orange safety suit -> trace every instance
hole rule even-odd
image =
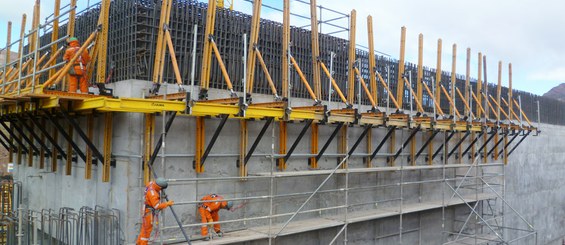
[[[141,230],[136,243],[138,245],[147,245],[150,239],[151,234],[153,227],[153,220],[160,210],[164,209],[173,204],[172,201],[161,203],[160,196],[161,187],[159,187],[153,180],[147,184],[145,192],[144,217],[143,215]]]
[[[88,85],[86,79],[87,74],[86,73],[87,66],[91,59],[86,49],[82,53],[74,63],[72,68],[70,68],[68,76],[69,84],[69,93],[76,93],[77,89],[77,86],[80,82],[80,89],[81,93],[88,93]],[[72,41],[69,43],[70,47],[66,49],[63,59],[68,62],[73,58],[76,53],[80,48],[79,41]]]
[[[219,221],[219,213],[218,215],[220,209],[225,209],[227,206],[227,202],[223,201],[223,197],[215,194],[211,194],[202,198],[201,201],[215,201],[213,202],[204,202],[199,205],[199,211],[203,225],[201,227],[201,235],[205,238],[208,234],[208,228],[206,223],[211,222],[215,222]],[[213,224],[215,232],[220,232],[220,224]]]

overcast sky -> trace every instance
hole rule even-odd
[[[471,48],[472,77],[477,77],[477,51],[487,55],[488,67],[488,78],[490,83],[497,83],[497,64],[499,60],[503,62],[503,85],[507,86],[509,61],[513,66],[513,88],[541,95],[553,87],[565,81],[565,34],[561,29],[565,24],[565,0],[470,0],[464,1],[442,0],[318,0],[319,5],[349,14],[352,8],[357,10],[357,44],[367,46],[366,16],[373,15],[375,47],[378,51],[388,54],[394,58],[399,58],[400,27],[405,25],[407,29],[406,54],[407,61],[417,63],[417,46],[419,33],[424,34],[424,65],[436,68],[437,38],[443,39],[442,70],[451,71],[452,44],[457,43],[457,73],[465,74],[465,57],[467,47]],[[13,21],[12,40],[16,39],[20,30],[21,14],[26,13],[30,24],[34,0],[18,0],[16,5],[12,0],[0,0],[0,47],[5,46],[7,20]],[[291,12],[309,17],[309,6],[291,0]],[[53,11],[53,0],[41,0],[42,20]],[[261,17],[282,21],[282,13],[263,8]],[[235,9],[249,13],[251,9],[251,3],[241,0],[235,0]],[[293,16],[290,23],[295,26],[302,26],[308,24],[308,20]],[[282,8],[282,0],[263,0],[264,4]],[[321,17],[325,20],[340,16],[323,10]],[[324,25],[321,32],[328,33],[337,29]],[[83,8],[90,2],[86,0],[79,0],[79,7]],[[348,26],[346,21],[339,21],[334,24]],[[346,38],[347,33],[339,33],[338,36]],[[62,0],[64,6],[70,0]]]

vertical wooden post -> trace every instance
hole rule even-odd
[[[58,152],[55,146],[53,144],[51,148],[52,149],[51,162],[51,171],[53,172],[57,172],[58,170]],[[54,142],[58,142],[58,132],[55,126],[52,126],[52,136],[54,140]],[[69,158],[71,157],[70,153],[68,153],[67,156]],[[43,117],[42,121],[45,122],[45,120]]]
[[[39,167],[40,169],[44,169],[45,167],[45,150],[42,146],[40,149],[39,162]],[[45,128],[46,124],[44,119],[43,118],[40,122],[41,127]],[[40,138],[41,142],[45,142],[45,138],[44,134],[41,134]],[[31,120],[36,120],[34,119],[33,119]]]
[[[204,171],[204,167],[201,163],[201,160],[204,152],[205,138],[205,126],[204,117],[196,117],[196,132],[195,136],[196,141],[195,154],[195,169],[197,173],[203,173]]]
[[[416,94],[416,98],[423,106],[423,88],[422,84],[423,80],[423,34],[419,33],[418,48],[418,56],[417,73],[416,86],[417,84]],[[418,111],[422,113],[425,111]]]
[[[108,112],[104,114],[104,139],[103,154],[104,158],[102,174],[102,182],[110,182],[111,158],[112,146],[113,124],[113,112]]]
[[[155,120],[155,114],[151,113],[145,113],[144,134],[144,154],[143,177],[145,185],[149,183],[152,179],[152,175],[148,164],[153,153],[154,145]]]
[[[400,50],[399,65],[397,77],[397,99],[396,99],[398,103],[401,108],[400,107],[401,110],[403,106],[404,92],[404,83],[405,61],[405,53],[406,31],[406,27],[402,26],[404,27],[401,27],[401,35]]]
[[[72,155],[73,149],[71,143],[71,141],[67,141],[67,155],[65,167],[65,175],[70,176],[72,173]],[[67,131],[69,136],[72,141],[74,133],[74,130],[71,124],[69,123]]]
[[[316,123],[312,123],[311,128],[311,153],[315,155],[318,153],[318,141],[319,137],[318,132],[318,124]],[[316,169],[318,168],[318,164],[316,158],[317,157],[311,157],[309,162],[310,164],[310,168],[312,169]]]
[[[7,28],[7,36],[6,47],[5,62],[6,64],[10,63],[11,49],[10,43],[11,45],[11,40],[12,22],[10,21],[8,21]],[[6,71],[4,71],[4,74],[6,74]]]
[[[75,10],[77,4],[77,0],[70,0],[70,7],[71,11],[69,13],[69,19],[67,25],[67,35],[70,36],[74,36],[75,30],[76,8]]]
[[[456,77],[456,54],[457,48],[456,44],[453,44],[452,55],[452,62],[451,81],[451,87],[450,96],[454,103],[453,104],[450,108],[450,114],[453,115],[454,115],[456,109],[455,106],[455,97]]]
[[[208,37],[214,35],[214,26],[216,10],[216,0],[208,0],[208,6],[206,18],[206,26],[204,35],[205,39],[203,49],[203,53],[201,65],[201,73],[200,85],[202,90],[208,90],[209,86],[210,73],[211,63],[212,49],[211,42]],[[197,168],[199,162],[197,160]]]
[[[394,154],[396,153],[396,130],[393,131],[390,138],[390,142],[389,153]],[[389,166],[395,166],[395,162],[392,157],[388,157],[388,160]]]
[[[348,127],[349,126],[345,125],[340,129],[340,136],[338,144],[338,153],[342,154],[346,154],[348,149],[348,139],[347,141],[348,135]],[[341,168],[344,169],[348,168],[348,160],[347,160],[342,164]],[[337,163],[339,164],[343,159],[342,157],[339,157]]]
[[[283,155],[286,154],[287,140],[287,123],[283,121],[279,121],[279,154]],[[278,161],[278,169],[281,170],[285,170],[286,168],[286,163],[283,158],[279,158]]]
[[[247,167],[245,163],[245,159],[247,150],[248,140],[248,132],[247,121],[243,119],[241,120],[240,121],[240,143],[239,166],[239,177],[243,177],[247,176],[248,172],[247,171]]]
[[[254,78],[255,74],[256,60],[256,52],[255,48],[256,48],[259,36],[260,24],[260,17],[262,0],[254,0],[253,3],[253,11],[251,23],[251,30],[249,42],[247,65],[247,73],[246,71],[247,79],[247,88],[245,88],[247,93],[250,94],[253,92]]]
[[[289,71],[288,67],[289,63],[288,50],[290,42],[290,0],[284,0],[283,18],[282,43],[281,67],[282,67],[281,71],[282,79],[281,78],[282,84],[282,98],[288,98],[289,75]]]
[[[317,98],[321,98],[321,80],[320,73],[321,75],[320,66],[318,61],[319,55],[320,57],[319,50],[318,26],[317,11],[317,7],[316,0],[310,0],[311,25],[311,45],[312,51],[311,49],[312,55],[312,74],[313,78],[314,92]]]
[[[442,57],[442,39],[438,39],[437,50],[437,55],[436,74],[435,79],[436,87],[435,91],[436,101],[441,104],[441,94],[440,90],[442,75],[441,61]]]
[[[508,68],[509,78],[508,76],[509,82],[508,80],[509,85],[508,86],[508,108],[509,112],[508,114],[509,116],[509,120],[512,121],[513,119],[512,115],[514,114],[513,109],[512,100],[513,102],[513,98],[512,92],[513,94],[512,87],[512,65],[513,64],[509,63]],[[517,119],[519,118],[514,118]]]
[[[370,83],[371,93],[374,101],[376,102],[376,103],[378,107],[378,87],[376,77],[376,61],[374,44],[373,23],[372,17],[370,14],[367,18],[368,35],[369,55],[369,71]],[[370,136],[368,136],[368,140],[370,141]],[[371,134],[371,130],[370,129],[369,134],[370,135]],[[368,164],[370,165],[370,161]]]
[[[371,129],[370,129],[367,134],[366,139],[367,154],[371,154],[373,152],[372,141],[372,134],[373,130]],[[366,167],[369,168],[373,167],[372,163],[371,158],[370,156],[366,157],[365,158]]]
[[[55,54],[57,52],[58,46],[55,42],[58,39],[59,35],[59,18],[57,18],[60,14],[60,0],[55,0],[54,12],[53,14],[54,18],[51,36],[51,42],[55,43],[52,45],[51,50],[51,54]],[[56,70],[52,68],[49,72],[49,76],[51,77],[55,75]],[[51,66],[55,64],[56,60],[53,60],[49,65]],[[68,25],[68,29],[71,26],[70,21]]]
[[[97,50],[98,54],[97,55],[98,59],[97,66],[97,83],[105,83],[106,79],[106,72],[107,50],[108,35],[109,23],[109,16],[110,0],[102,0],[100,12],[99,23],[102,27],[102,29],[98,36],[96,41],[96,45],[98,45]],[[109,181],[109,175],[108,178]]]
[[[34,144],[34,140],[33,136],[31,132],[30,131],[28,137],[30,140],[30,146],[28,150],[27,160],[28,162],[28,167],[33,167],[33,160],[34,152],[31,146]],[[34,125],[32,125],[30,126],[32,130],[34,129]]]
[[[500,60],[498,63],[498,82],[497,86],[496,103],[500,106],[501,97],[502,77],[502,63]],[[494,149],[494,154],[493,156],[494,160],[498,160],[499,156],[498,153],[498,146],[496,146],[496,142],[498,142],[499,138],[499,133],[497,132],[494,137],[495,146]],[[503,109],[499,106],[498,108],[496,112],[497,118],[500,118],[500,110]],[[487,99],[489,98],[484,98]]]
[[[348,89],[347,100],[350,105],[354,104],[355,98],[355,75],[354,68],[356,56],[356,44],[355,40],[356,22],[356,11],[352,9],[350,17],[349,41],[349,47],[348,70]]]
[[[86,147],[85,162],[85,179],[91,179],[92,177],[92,151],[90,147]],[[91,113],[86,116],[87,136],[90,141],[93,141],[94,129],[94,115]]]

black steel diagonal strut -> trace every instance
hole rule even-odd
[[[455,135],[455,131],[451,131],[449,135],[446,139],[434,153],[431,157],[431,160],[435,159],[435,158],[440,152],[444,147],[445,143],[449,142],[454,135]],[[429,157],[425,159],[429,160],[427,159],[431,156],[426,156]]]
[[[255,150],[258,145],[263,137],[266,131],[270,125],[274,120],[274,119],[275,118],[271,117],[269,118],[268,118],[257,137],[248,152],[245,156],[244,161],[244,166],[246,166],[251,157]]]
[[[31,114],[27,114],[29,115],[31,119],[30,120],[34,125],[36,127],[41,131],[42,135],[44,135],[51,144],[56,148],[58,153],[61,154],[62,157],[66,159],[67,158],[67,154],[66,153],[62,148],[47,131],[46,129],[35,120],[34,121]]]
[[[498,129],[494,129],[493,128],[494,132],[493,131],[490,137],[489,135],[489,138],[484,142],[483,143],[476,153],[474,154],[480,154],[481,152],[488,144],[494,137],[498,132]]]
[[[370,124],[366,124],[364,130],[362,133],[351,148],[347,154],[350,156],[351,156],[362,140],[367,134],[372,127],[372,125]]]
[[[344,122],[339,122],[336,127],[326,142],[318,153],[318,154],[316,157],[316,161],[319,161],[335,137],[344,124]]]
[[[503,149],[500,150],[498,154],[501,155],[508,147],[517,137],[518,135],[519,137],[519,133],[514,134],[513,136],[503,148]]]
[[[283,159],[284,162],[288,162],[287,161],[290,157],[297,146],[298,145],[308,129],[311,125],[313,121],[313,120],[309,119],[311,120],[307,120],[306,123],[296,139]]]
[[[32,150],[38,154],[40,154],[40,151],[23,132],[23,130],[15,123],[10,124],[13,125],[16,130],[21,136],[24,140],[26,142],[27,142],[32,149]],[[15,139],[17,139],[14,134],[11,130],[8,130],[8,133]],[[2,121],[0,121],[0,125],[1,123],[6,129],[10,128]],[[17,143],[22,143],[22,142],[18,140],[19,142]],[[10,120],[9,118],[8,120]]]
[[[50,112],[46,112],[45,115],[47,119],[51,122],[63,137],[64,137],[74,150],[81,159],[86,162],[86,157],[84,153],[72,139],[70,136],[62,126],[58,123],[57,119],[53,117]]]
[[[404,149],[409,143],[417,133],[420,130],[421,126],[422,125],[418,125],[416,128],[412,129],[411,133],[407,139],[403,143],[401,147],[392,158],[393,161],[397,159],[400,154],[401,154]]]
[[[506,136],[507,134],[507,132],[505,132],[501,135],[503,135],[503,137],[500,138],[492,148],[488,151],[487,155],[491,155],[495,149],[496,148],[501,144],[504,139],[505,134]]]
[[[478,136],[474,139],[473,140],[467,147],[463,152],[462,155],[468,154],[467,153],[474,145],[480,138],[484,133],[484,131],[481,131]]]
[[[510,156],[511,152],[512,154],[514,150],[524,141],[526,137],[530,135],[531,131],[527,131],[529,132],[523,136],[520,140],[521,141],[518,141],[508,153],[507,156]]]
[[[78,123],[65,111],[61,111],[61,112],[63,116],[70,124],[73,128],[79,135],[87,145],[97,159],[102,163],[104,163],[104,157],[100,151],[98,149],[92,142],[84,132]],[[86,161],[86,157],[82,160]]]
[[[201,158],[201,163],[200,161],[201,166],[204,166],[206,160],[212,148],[217,140],[218,137],[226,122],[229,117],[229,114],[223,114],[222,117],[222,119],[220,123],[217,127],[206,149]]]
[[[10,138],[4,134],[2,130],[0,130],[0,137],[2,137],[7,143],[12,148],[9,150],[13,150],[17,148],[10,140]],[[24,147],[24,149],[26,149],[27,152],[27,148],[26,148],[18,142],[15,142],[20,146]],[[6,131],[9,132],[9,130]]]
[[[431,142],[440,131],[441,130],[434,130],[432,134],[426,141],[422,146],[418,152],[416,154],[414,158],[415,158],[415,160],[422,154],[425,149]]]
[[[17,120],[23,125],[37,142],[39,142],[40,146],[46,151],[47,155],[51,155],[51,151],[47,146],[35,132],[32,127],[27,124],[24,119],[21,118],[21,116],[16,116]],[[31,120],[29,121],[34,121],[32,120]]]
[[[0,138],[0,143],[7,151],[11,152],[11,147],[10,147],[5,143],[3,139]]]
[[[387,133],[381,141],[377,147],[373,152],[371,155],[370,160],[373,160],[376,156],[379,151],[384,145],[385,143],[392,134],[396,130],[396,126],[391,126],[393,127],[390,127],[388,132]]]
[[[470,134],[470,131],[467,131],[465,134],[451,150],[448,154],[447,157],[448,160],[451,156],[464,141]]]

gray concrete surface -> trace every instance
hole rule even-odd
[[[112,169],[111,183],[101,183],[101,172],[95,165],[92,180],[84,180],[84,162],[74,163],[72,176],[65,176],[63,172],[64,161],[60,161],[57,173],[17,164],[15,178],[23,182],[25,203],[32,209],[56,209],[63,207],[101,206],[121,210],[121,223],[127,244],[134,242],[139,228],[143,189],[141,175],[143,115],[131,113],[114,113],[113,153],[118,165]],[[538,244],[558,244],[565,233],[565,208],[563,157],[560,135],[565,134],[565,126],[542,125],[542,135],[528,138],[512,155],[506,169],[506,197],[509,203],[538,230]],[[167,138],[164,151],[165,161],[160,154],[155,163],[157,173],[170,179],[176,179],[238,176],[236,163],[239,146],[239,121],[228,120],[205,165],[206,172],[197,175],[193,168],[195,120],[190,117],[177,117]],[[443,218],[441,209],[405,215],[402,220],[402,238],[399,234],[400,219],[396,217],[353,224],[348,229],[348,244],[397,244],[401,238],[403,244],[439,244],[453,238],[441,231],[458,231],[470,210],[464,205],[446,208]],[[349,188],[366,188],[359,191],[349,190],[349,204],[359,204],[350,208],[349,212],[379,208],[399,207],[400,189],[397,184],[402,177],[403,182],[440,179],[464,174],[464,170],[446,169],[397,171],[349,174]],[[182,181],[171,182],[168,194],[177,204],[175,208],[184,224],[195,224],[199,222],[195,204],[182,204],[197,200],[209,193],[216,193],[229,198],[239,198],[270,195],[271,179],[248,179],[192,182]],[[222,211],[221,220],[243,219],[294,212],[308,195],[295,196],[276,197],[271,211],[269,198],[252,200],[236,212]],[[267,155],[278,152],[278,123],[272,123],[248,165],[250,174],[272,171],[274,162]],[[336,175],[321,189],[326,191],[315,196],[306,206],[305,210],[344,205],[345,175]],[[402,186],[402,198],[404,204],[436,200],[452,195],[442,182]],[[272,188],[274,194],[281,195],[313,191],[326,177],[322,175],[273,179]],[[277,238],[278,244],[327,244],[339,229],[332,228]],[[140,97],[147,93],[150,83],[143,81],[123,81],[112,85],[117,95],[124,97]],[[160,237],[166,239],[180,236],[170,213],[166,210],[161,217],[163,226],[173,228],[162,230]],[[222,229],[226,231],[245,229],[268,224],[269,218],[225,224]],[[350,168],[363,168],[365,163],[359,154],[366,153],[366,141],[362,140],[354,155],[348,162]],[[288,163],[287,171],[308,171],[307,157],[293,157]],[[298,215],[296,220],[345,214],[342,208]],[[263,125],[263,121],[248,121],[250,145]],[[293,143],[303,123],[288,124],[288,147]],[[374,167],[387,167],[386,154],[390,151],[387,143],[373,163]],[[219,122],[217,118],[207,118],[206,123],[206,145]],[[310,153],[309,131],[295,151],[297,155]],[[335,157],[323,157],[319,163],[321,169],[333,169],[338,162]],[[350,147],[361,133],[361,129],[357,126],[348,128],[348,143]],[[507,216],[503,225],[525,229],[524,223],[515,217]],[[320,126],[320,148],[335,126]],[[374,148],[386,133],[385,129],[374,129],[372,137]],[[99,117],[94,141],[101,146],[102,118]],[[397,150],[408,135],[407,131],[397,130]],[[210,98],[227,97],[227,91],[210,90]],[[158,115],[155,136],[160,137],[163,119]],[[337,144],[335,139],[327,150],[328,156],[337,153]],[[272,100],[270,95],[253,95],[256,102]],[[309,100],[293,100],[293,105],[310,105]],[[407,165],[407,158],[404,154],[397,161],[396,165]],[[273,218],[274,223],[285,222],[290,216]],[[199,234],[199,227],[188,227],[189,234]],[[444,138],[440,133],[434,143],[437,148]],[[505,232],[506,237],[517,237],[519,233]],[[378,189],[368,187],[387,184],[391,186]],[[254,241],[245,244],[265,244],[267,241]],[[176,86],[162,87],[174,93]],[[418,149],[424,137],[417,136]],[[422,156],[416,165],[426,165]],[[515,244],[533,244],[531,239]],[[475,193],[470,189],[460,191],[465,194]],[[433,164],[442,164],[439,156]],[[453,156],[448,163],[458,163]],[[504,211],[511,213],[511,209],[507,206]],[[488,170],[500,174],[501,170]],[[472,226],[465,231],[473,232]],[[503,207],[499,200],[496,205]]]

